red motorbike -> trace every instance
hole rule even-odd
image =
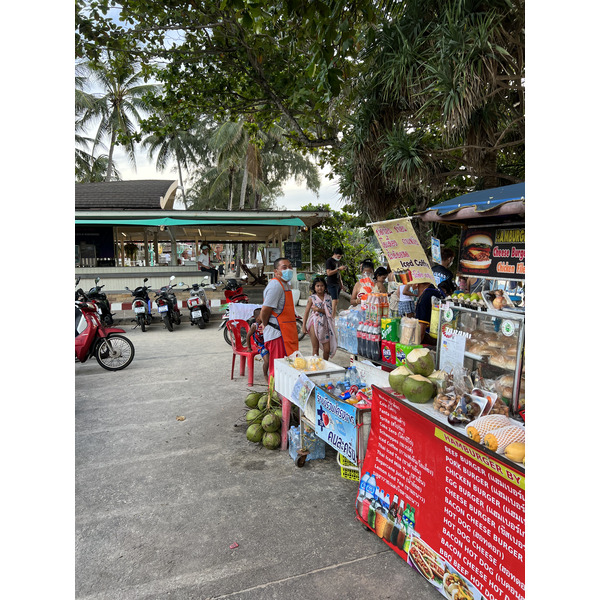
[[[229,319],[229,310],[228,305],[231,303],[241,303],[248,304],[249,298],[244,292],[242,285],[238,283],[236,279],[228,279],[226,284],[223,289],[226,301],[225,313],[223,314],[222,321],[217,331],[223,330],[224,340],[231,346],[231,340],[229,335],[229,331],[226,325]],[[243,335],[244,341],[245,330],[243,330]]]
[[[75,361],[83,363],[91,356],[95,356],[100,366],[109,371],[117,371],[126,368],[133,360],[135,352],[132,342],[126,337],[120,334],[125,333],[124,329],[104,327],[100,319],[97,306],[94,302],[89,302],[82,290],[77,290],[76,296],[85,300],[76,300],[75,305]]]

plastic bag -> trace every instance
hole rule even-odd
[[[401,317],[401,327],[402,327],[400,343],[404,345],[420,345],[420,327],[418,319],[406,317]]]
[[[303,370],[303,371],[307,369],[307,360],[303,356],[301,352],[295,351],[290,355],[286,357],[288,361],[292,367],[298,370]]]
[[[434,399],[433,404],[433,409],[439,412],[448,416],[452,411],[455,407],[457,403],[457,396],[450,394],[438,393]]]
[[[470,394],[473,389],[474,385],[469,373],[468,369],[461,367],[455,367],[452,371],[452,376],[454,388],[454,391],[457,396],[461,396],[464,394]]]

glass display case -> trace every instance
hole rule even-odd
[[[450,301],[441,303],[437,345],[438,368],[448,371],[450,367],[462,366],[475,378],[485,383],[487,389],[498,394],[510,407],[513,416],[523,416],[525,401],[524,328],[525,317],[523,311],[515,310],[492,310],[477,308],[470,308]]]

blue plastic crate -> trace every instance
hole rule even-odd
[[[291,426],[288,433],[289,447],[289,456],[295,461],[298,455],[298,451],[303,449],[310,453],[306,456],[306,460],[323,459],[325,458],[326,443],[322,440],[316,437],[314,433],[305,431],[303,440],[300,439],[300,430],[299,426]]]

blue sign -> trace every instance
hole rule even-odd
[[[357,410],[354,406],[331,396],[320,387],[316,387],[315,407],[316,413],[315,433],[354,464],[357,465],[357,432],[356,428]]]

